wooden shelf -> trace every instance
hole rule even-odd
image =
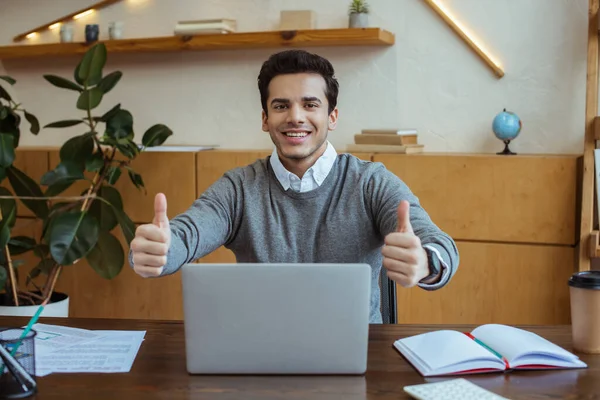
[[[279,47],[351,46],[388,46],[394,44],[395,38],[393,34],[379,28],[351,28],[347,29],[322,29],[310,30],[253,32],[188,36],[175,36],[113,40],[103,41],[109,53],[163,52],[176,51],[186,51],[245,49]],[[13,45],[0,47],[0,60],[49,56],[64,56],[84,53],[90,46],[80,42],[67,43],[36,44],[24,45]]]
[[[592,230],[590,236],[589,241],[590,239],[589,246],[589,254],[590,258],[599,258],[600,256],[600,232],[597,230]]]

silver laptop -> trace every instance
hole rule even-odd
[[[367,264],[207,264],[195,263],[182,266],[182,280],[187,371],[191,374],[365,374],[367,359],[371,282],[371,267]]]

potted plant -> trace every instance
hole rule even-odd
[[[365,0],[352,0],[349,7],[349,28],[363,28],[368,26],[368,22],[369,6]]]
[[[76,108],[84,115],[78,118],[49,123],[44,128],[63,128],[81,125],[83,133],[66,140],[60,148],[60,161],[54,168],[44,174],[39,183],[14,166],[15,151],[19,143],[21,118],[19,112],[29,121],[31,133],[38,135],[40,129],[38,119],[14,102],[6,90],[0,88],[0,97],[4,104],[0,104],[0,228],[0,289],[4,287],[4,295],[0,297],[0,314],[32,315],[42,303],[46,304],[44,316],[68,316],[64,314],[65,303],[68,311],[68,295],[55,292],[55,286],[63,268],[74,264],[84,258],[102,278],[111,279],[119,274],[126,260],[126,251],[112,231],[120,229],[129,245],[134,236],[135,226],[124,210],[121,194],[114,185],[125,171],[133,185],[140,189],[145,188],[142,176],[132,169],[130,164],[145,148],[162,145],[173,132],[163,124],[153,125],[144,132],[140,145],[134,142],[134,127],[132,114],[118,104],[102,115],[92,115],[105,95],[112,90],[122,77],[120,70],[104,75],[103,70],[108,56],[104,43],[97,43],[86,52],[74,70],[74,80],[52,75],[43,76],[53,86],[77,92]],[[17,213],[17,197],[41,222],[42,229],[38,237],[12,235]],[[18,271],[25,269],[12,258],[32,251],[37,260],[20,279]],[[78,181],[86,182],[86,189],[76,196],[60,195]],[[2,77],[4,83],[15,84],[15,80],[9,77]],[[53,312],[52,306],[62,304],[63,311]]]

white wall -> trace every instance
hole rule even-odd
[[[341,121],[329,139],[340,149],[352,141],[353,134],[366,127],[417,127],[427,151],[473,152],[497,152],[504,146],[491,133],[492,118],[504,108],[514,111],[523,119],[524,130],[511,147],[520,153],[580,153],[583,149],[587,30],[587,0],[442,0],[480,39],[502,63],[506,76],[499,80],[424,2],[419,0],[371,0],[371,25],[385,28],[396,34],[396,46],[384,48],[321,48],[312,50],[328,58],[334,65],[341,87],[339,103]],[[124,72],[123,80],[105,99],[98,113],[119,102],[134,113],[138,135],[153,123],[164,122],[175,130],[169,144],[216,144],[228,148],[271,148],[270,139],[260,129],[260,105],[256,79],[261,63],[275,50],[263,50],[109,55],[108,71],[118,69]],[[126,0],[79,21],[77,39],[82,40],[84,23],[101,23],[102,36],[106,36],[108,21],[124,20],[126,38],[170,35],[177,20],[216,17],[236,18],[240,32],[276,29],[281,9],[312,9],[318,11],[318,28],[347,27],[347,0],[304,0],[301,5],[295,0]],[[78,57],[46,58],[4,61],[0,68],[20,81],[13,92],[44,123],[80,115],[75,107],[76,93],[55,88],[42,79],[42,74],[51,73],[70,77]],[[96,2],[89,0],[0,0],[0,45],[11,45],[13,35]],[[79,130],[42,130],[37,144],[56,145]],[[58,41],[56,32],[35,39],[31,42]],[[34,144],[32,135],[24,135],[23,144]]]

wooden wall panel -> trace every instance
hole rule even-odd
[[[70,294],[70,316],[74,317],[99,318],[125,318],[163,320],[183,320],[183,310],[181,288],[181,276],[179,272],[168,276],[157,278],[144,278],[136,274],[130,266],[127,260],[120,274],[112,280],[107,280],[99,276],[84,259],[78,263],[64,268],[56,289]],[[123,244],[126,244],[119,228],[115,229],[114,233]]]
[[[387,168],[404,180],[417,196],[436,224],[456,239],[509,242],[575,245],[577,156],[518,156],[514,157],[470,154],[465,155],[449,154],[418,154],[405,156],[376,154],[373,160],[383,162]]]
[[[124,171],[115,186],[120,191],[123,198],[124,208],[131,219],[137,223],[145,223],[152,220],[154,213],[154,198],[157,193],[162,192],[167,196],[168,214],[171,218],[187,209],[196,198],[196,181],[195,154],[191,152],[142,152],[131,164],[131,168],[142,176],[147,192],[137,189]],[[63,193],[78,195],[89,186],[84,182],[79,183]],[[59,161],[58,151],[51,151],[50,156],[50,164],[53,168]]]
[[[398,323],[471,324],[495,323],[516,324],[570,324],[570,306],[567,282],[573,271],[575,248],[566,246],[550,246],[464,242],[457,242],[461,258],[460,266],[454,278],[447,286],[436,291],[426,291],[418,287],[407,289],[397,285]]]
[[[19,147],[16,152],[14,166],[21,170],[37,182],[39,182],[41,178],[48,170],[49,161],[48,152],[48,148]],[[24,206],[22,202],[18,199],[17,212],[17,216],[22,217],[32,217],[35,215],[28,208]],[[2,186],[12,189],[7,178],[2,184]]]

